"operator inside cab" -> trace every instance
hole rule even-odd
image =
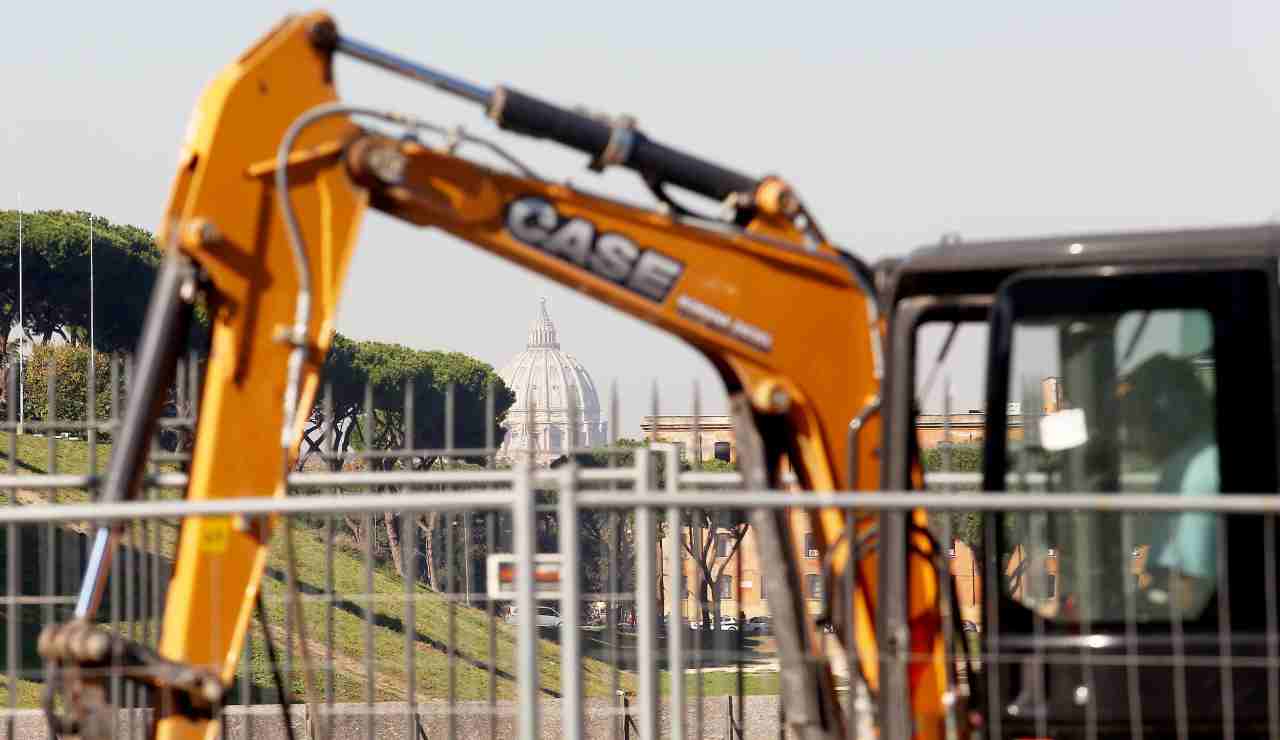
[[[1161,353],[1150,357],[1121,378],[1116,391],[1125,444],[1149,459],[1158,473],[1155,492],[1176,495],[1201,496],[1219,494],[1221,485],[1218,448],[1215,441],[1214,402],[1190,362]],[[1149,543],[1145,568],[1152,580],[1143,592],[1149,607],[1167,610],[1175,607],[1186,617],[1198,616],[1213,593],[1216,578],[1217,516],[1211,513],[1185,512],[1174,514],[1153,514],[1146,517],[1147,529],[1141,539]]]

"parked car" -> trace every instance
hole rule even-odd
[[[747,634],[772,634],[771,616],[757,616],[748,620],[745,630]]]
[[[563,621],[557,610],[555,608],[547,606],[540,606],[536,608],[535,623],[538,628],[552,628],[557,629],[562,625]],[[508,624],[519,624],[518,607],[512,606],[509,610],[506,619]]]
[[[712,627],[722,631],[727,630],[739,630],[739,623],[733,617],[727,616],[722,616],[717,628],[714,623],[714,618]],[[688,628],[695,631],[699,631],[703,629],[703,621],[695,618],[689,621]]]

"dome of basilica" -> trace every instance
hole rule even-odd
[[[538,316],[530,326],[526,348],[507,363],[499,375],[516,396],[515,402],[508,410],[504,424],[507,430],[499,455],[511,461],[531,454],[535,464],[546,464],[563,454],[571,445],[577,448],[601,446],[607,442],[606,423],[602,421],[599,397],[594,381],[579,361],[570,354],[561,350],[556,328],[549,316],[544,298],[540,303]]]

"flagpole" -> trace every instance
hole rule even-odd
[[[25,327],[23,321],[23,216],[21,204],[21,194],[18,193],[18,220],[19,226],[18,237],[18,309],[19,329],[18,352],[18,383],[19,387],[18,434],[23,434],[24,414],[24,384],[23,353],[25,333]]]
[[[89,321],[90,325],[89,348],[89,369],[92,383],[96,381],[94,326],[95,312],[94,289],[94,268],[93,217],[91,212],[89,218],[89,269],[90,291]]]

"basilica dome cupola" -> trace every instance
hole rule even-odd
[[[525,350],[509,361],[500,373],[504,382],[516,395],[515,403],[509,408],[504,425],[508,429],[499,455],[509,460],[528,455],[531,449],[535,463],[544,465],[564,453],[571,445],[581,448],[601,446],[606,442],[606,426],[602,419],[597,389],[589,373],[574,356],[562,350],[557,331],[542,298],[536,317],[530,326]]]

